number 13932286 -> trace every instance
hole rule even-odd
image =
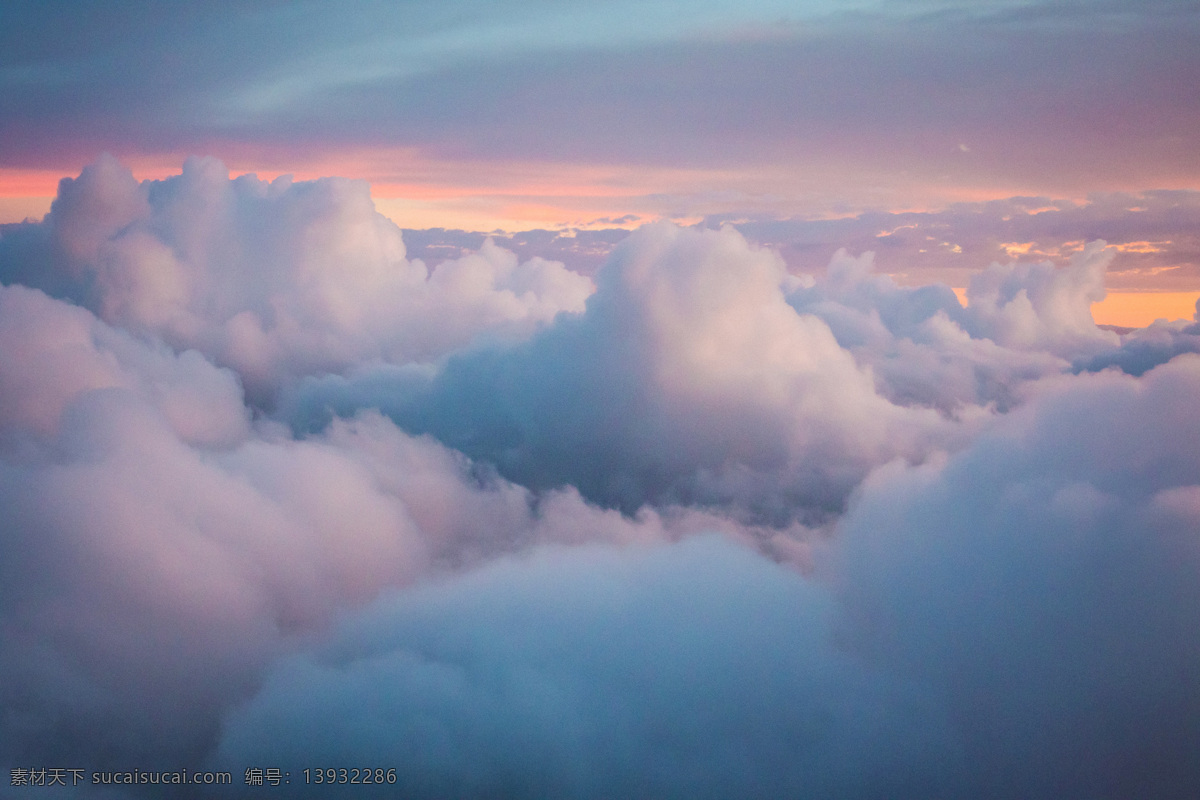
[[[395,784],[397,780],[396,769],[372,768],[305,768],[303,772],[306,784]]]

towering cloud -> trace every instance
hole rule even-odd
[[[599,287],[582,316],[567,318],[519,346],[482,349],[456,356],[425,384],[412,371],[371,372],[351,381],[334,378],[310,382],[293,402],[300,412],[381,406],[407,427],[430,431],[447,444],[498,464],[507,476],[533,486],[575,485],[588,496],[632,511],[645,502],[732,503],[780,522],[804,510],[833,513],[870,467],[896,457],[918,458],[951,436],[945,421],[929,409],[895,406],[877,393],[872,378],[837,341],[826,322],[788,306],[785,291],[801,282],[786,273],[777,254],[751,247],[734,230],[694,231],[663,224],[645,227],[623,242],[598,277]]]
[[[1118,341],[1116,335],[1098,328],[1091,315],[1090,305],[1105,298],[1104,273],[1114,254],[1102,241],[1095,241],[1070,259],[1068,267],[1058,269],[1051,263],[994,265],[973,278],[968,289],[968,320],[973,332],[1007,347],[1024,350],[1040,350],[1067,357],[1089,354],[1110,347]]]
[[[840,249],[831,260],[824,280],[792,289],[787,300],[798,312],[817,316],[829,325],[840,345],[852,353],[859,364],[872,370],[878,390],[895,403],[913,406],[929,406],[955,417],[970,416],[975,407],[987,405],[1010,406],[1019,387],[1027,381],[1063,371],[1065,361],[1036,347],[1013,349],[988,337],[997,318],[1012,319],[1011,301],[1000,303],[990,292],[983,308],[973,304],[965,310],[948,286],[928,285],[916,288],[899,287],[889,276],[874,274],[874,254],[870,251],[857,258]],[[1096,338],[1107,335],[1090,322],[1088,296],[1078,292],[1057,298],[1053,313],[1087,318]],[[1010,292],[1019,305],[1027,304],[1027,290],[1015,264],[1005,268],[994,263],[985,275],[1010,274]],[[1038,336],[1039,311],[1030,311],[1020,318],[1025,338]],[[1055,273],[1051,264],[1043,264],[1035,274]]]

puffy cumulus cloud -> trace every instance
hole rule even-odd
[[[535,495],[428,438],[413,438],[377,414],[333,425],[324,435],[297,442],[274,422],[251,423],[232,375],[192,351],[179,355],[111,329],[87,311],[20,286],[0,289],[0,505],[0,757],[4,764],[71,763],[106,769],[133,765],[194,766],[210,746],[222,709],[251,691],[263,666],[344,612],[368,602],[383,588],[474,565],[538,543],[667,541],[697,530],[723,529],[766,546],[787,547],[774,531],[755,532],[698,512],[644,513],[634,520],[588,505],[573,490]],[[802,557],[802,542],[789,551]]]
[[[586,506],[575,495],[558,496],[539,510],[525,491],[505,484],[480,485],[460,462],[449,471],[441,447],[406,438],[387,423],[353,427],[318,443],[253,442],[215,459],[201,457],[155,424],[156,418],[114,389],[91,394],[74,409],[71,431],[76,452],[33,463],[4,463],[3,501],[8,511],[2,543],[5,585],[0,598],[4,619],[1,699],[4,709],[2,761],[70,761],[98,767],[195,765],[205,751],[222,708],[247,693],[269,657],[293,646],[295,638],[314,633],[340,611],[365,603],[383,586],[401,584],[443,564],[448,567],[519,546],[547,529],[561,539],[663,536],[656,519],[637,524]],[[390,444],[389,466],[402,462],[407,471],[387,486],[363,450],[379,450]]]
[[[978,417],[978,406],[1008,407],[1019,400],[1020,388],[1026,382],[1064,371],[1068,362],[1040,349],[1011,349],[981,333],[977,319],[1001,315],[993,296],[983,312],[977,307],[964,309],[951,289],[940,285],[901,287],[888,275],[875,274],[874,253],[869,251],[856,258],[840,249],[831,260],[822,278],[790,290],[787,300],[797,311],[819,317],[829,325],[839,344],[853,354],[859,364],[872,370],[878,391],[896,404],[932,407],[960,418]],[[1043,309],[1032,309],[1026,321],[1029,326],[1042,325]]]
[[[1096,241],[1061,269],[1048,262],[994,264],[974,279],[965,309],[947,286],[901,287],[889,276],[875,274],[871,252],[855,258],[840,250],[818,281],[791,276],[773,252],[749,246],[735,230],[684,230],[666,224],[643,228],[622,242],[597,277],[598,287],[583,316],[564,320],[515,347],[489,348],[453,356],[440,371],[406,368],[366,369],[353,376],[313,379],[288,394],[284,413],[301,427],[320,425],[330,408],[346,415],[362,407],[380,407],[409,429],[432,432],[449,445],[496,464],[506,476],[531,486],[574,485],[590,498],[631,511],[646,503],[701,503],[736,507],[753,519],[780,522],[799,515],[810,522],[840,509],[846,496],[869,469],[897,457],[920,460],[936,449],[954,448],[988,419],[987,408],[1005,410],[1021,402],[1025,385],[1067,371],[1074,360],[1109,350],[1120,338],[1094,325],[1089,305],[1103,293],[1103,272],[1113,253]]]
[[[1116,333],[1098,328],[1091,314],[1091,304],[1105,298],[1104,274],[1114,255],[1104,241],[1094,241],[1071,257],[1068,267],[1058,268],[1052,262],[995,264],[972,278],[968,288],[968,325],[975,332],[1009,348],[1043,351],[1070,358],[1094,354],[1119,342]]]
[[[597,277],[598,287],[582,316],[563,318],[526,342],[510,347],[479,349],[452,357],[432,376],[412,370],[368,371],[349,380],[336,377],[306,382],[287,400],[288,413],[295,420],[320,422],[327,407],[346,412],[362,406],[380,407],[409,429],[431,432],[448,445],[496,464],[504,475],[530,486],[575,485],[587,496],[631,511],[646,503],[731,503],[761,519],[782,521],[801,513],[833,513],[870,467],[896,457],[923,458],[931,446],[945,446],[957,433],[932,410],[894,405],[876,392],[873,379],[837,341],[826,322],[810,314],[800,314],[785,301],[785,290],[798,284],[774,253],[749,246],[735,230],[697,231],[661,224],[643,228],[624,241]]]
[[[138,182],[111,157],[102,157],[75,180],[65,179],[46,221],[20,226],[0,240],[0,277],[83,302],[106,321],[135,332],[159,336],[178,349],[193,348],[238,371],[252,395],[262,403],[289,376],[339,371],[361,361],[409,362],[435,359],[483,334],[512,338],[524,336],[562,311],[579,311],[592,288],[591,280],[537,257],[520,264],[515,256],[491,243],[430,270],[423,262],[407,260],[400,229],[375,211],[366,183],[335,178],[295,184],[287,176],[268,183],[247,175],[230,181],[226,168],[215,159],[189,159],[180,175],[161,181]]]
[[[411,577],[428,556],[400,500],[381,492],[353,456],[330,444],[245,443],[216,457],[187,446],[131,391],[112,388],[86,391],[68,408],[60,436],[41,452],[3,453],[3,504],[7,511],[0,541],[4,564],[3,613],[3,757],[111,763],[182,763],[199,756],[221,705],[250,687],[256,665],[278,649],[285,634],[310,628],[342,604],[366,600],[377,587]]]
[[[816,578],[800,577],[724,540],[700,539],[657,548],[553,550],[497,562],[467,576],[381,598],[312,651],[278,661],[257,695],[226,718],[215,763],[283,763],[295,773],[314,762],[394,765],[399,789],[412,796],[737,796],[1183,798],[1200,789],[1200,640],[1200,434],[1191,400],[1200,388],[1200,357],[1182,356],[1137,378],[1116,372],[1054,378],[960,453],[914,467],[896,461],[869,476],[828,544]]]
[[[648,226],[623,239],[592,283],[554,264],[518,258],[486,241],[431,271],[407,256],[398,229],[375,213],[362,184],[230,179],[219,163],[197,159],[168,181],[141,183],[104,158],[64,185],[47,220],[4,229],[0,245],[0,624],[0,766],[70,764],[95,769],[290,765],[297,790],[303,765],[395,767],[399,787],[413,795],[1048,797],[1193,797],[1200,788],[1200,644],[1200,434],[1193,411],[1200,384],[1195,324],[1166,322],[1121,339],[1096,329],[1088,313],[1111,253],[1094,243],[1068,264],[996,264],[978,276],[965,309],[947,287],[906,288],[874,270],[873,257],[838,253],[819,279],[798,278],[735,231]]]
[[[177,354],[162,346],[149,345],[120,330],[110,327],[85,310],[47,297],[40,291],[14,286],[0,289],[0,436],[11,444],[22,438],[51,439],[60,432],[65,409],[83,393],[108,388],[124,388],[154,404],[176,435],[190,444],[220,446],[243,440],[249,433],[249,414],[243,406],[241,388],[233,373],[216,367],[193,350]]]
[[[845,641],[872,662],[939,690],[975,773],[971,796],[1022,797],[1187,797],[1200,790],[1200,640],[1200,434],[1193,401],[1200,389],[1200,356],[1182,356],[1137,378],[1113,372],[1056,379],[966,450],[940,464],[888,467],[871,476],[839,530]]]
[[[956,769],[949,729],[939,709],[911,685],[872,671],[833,645],[831,597],[821,587],[724,540],[703,538],[664,548],[545,550],[520,560],[504,560],[460,579],[386,597],[342,625],[336,635],[313,652],[279,662],[259,693],[226,720],[215,764],[272,763],[290,769],[296,795],[441,797],[786,796],[936,796],[954,786]],[[297,785],[304,768],[327,764],[394,767],[396,784],[382,787]]]

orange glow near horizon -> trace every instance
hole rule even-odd
[[[254,174],[267,181],[289,174],[298,182],[336,175],[368,182],[378,208],[401,227],[515,231],[542,228],[589,227],[600,222],[606,227],[625,227],[609,220],[634,215],[638,224],[664,218],[696,217],[690,208],[681,215],[671,206],[677,196],[690,206],[697,194],[717,194],[714,187],[745,185],[756,178],[736,171],[547,163],[450,161],[425,157],[408,149],[347,154],[334,159],[293,159],[285,169],[275,158],[223,158],[232,176]],[[18,222],[29,216],[39,217],[48,210],[61,178],[78,176],[79,169],[61,171],[0,169],[0,222]],[[120,159],[139,180],[158,180],[179,174],[184,158],[131,156]],[[705,213],[723,212],[728,204],[707,200]]]
[[[1054,210],[1064,204],[1087,205],[1088,190],[1137,192],[1144,188],[1111,183],[1101,186],[1043,186],[992,176],[982,181],[921,177],[886,166],[865,166],[852,160],[800,153],[785,162],[769,164],[742,162],[693,167],[626,163],[591,163],[449,157],[412,146],[379,145],[335,150],[318,145],[309,150],[274,144],[216,140],[199,148],[220,158],[234,175],[253,173],[266,181],[288,173],[301,181],[336,175],[369,182],[374,199],[401,201],[390,205],[415,217],[396,221],[404,227],[463,227],[474,230],[526,230],[536,227],[576,227],[582,221],[636,214],[644,220],[738,214],[826,219],[855,215],[862,211],[935,212],[957,203],[978,203],[1018,196],[1053,196],[1058,200],[1028,213]],[[13,221],[13,200],[21,197],[21,208],[34,206],[33,198],[54,197],[59,178],[75,175],[98,154],[90,153],[52,168],[0,168],[0,206],[0,221]],[[114,153],[140,179],[161,179],[178,173],[188,153]],[[1178,175],[1154,181],[1156,189],[1194,188],[1196,175]],[[1136,242],[1123,246],[1131,252],[1153,252],[1159,242]],[[1025,243],[1007,243],[1017,252]]]
[[[1160,319],[1170,320],[1192,320],[1195,316],[1197,303],[1200,299],[1200,292],[1130,292],[1108,291],[1104,300],[1092,304],[1092,315],[1097,324],[1134,328],[1145,327]],[[963,306],[967,304],[966,288],[953,288]]]
[[[371,148],[338,154],[279,152],[229,146],[221,157],[231,175],[255,174],[264,181],[291,174],[298,182],[336,175],[367,182],[377,210],[403,228],[517,232],[536,229],[634,228],[663,218],[690,225],[711,214],[818,219],[854,217],[864,209],[935,213],[950,203],[994,200],[1014,196],[1017,187],[994,188],[930,184],[900,176],[845,170],[844,165],[781,165],[776,169],[717,169],[515,161],[458,160],[439,157],[410,148]],[[79,175],[79,170],[0,168],[0,224],[40,218],[48,211],[64,174]],[[1112,292],[1092,310],[1098,322],[1139,328],[1157,318],[1192,318],[1196,292],[1121,292]],[[179,174],[185,158],[175,154],[135,154],[118,156],[139,180],[158,180]],[[1085,246],[1082,240],[1039,250],[1036,242],[1006,242],[1001,245],[1011,258],[1062,257]],[[1121,251],[1142,254],[1159,252],[1169,241],[1136,241],[1114,246]],[[830,186],[845,194],[830,195]],[[896,231],[880,231],[881,239]]]
[[[0,168],[0,197],[9,198],[52,197],[56,194],[59,181],[65,176],[61,171],[39,170],[22,170],[6,168]]]
[[[640,223],[660,219],[698,219],[711,214],[785,216],[824,219],[854,216],[862,210],[887,210],[898,213],[942,210],[949,204],[1003,199],[1019,192],[1007,188],[924,183],[907,175],[857,169],[826,162],[730,167],[688,167],[641,164],[593,164],[446,158],[409,147],[377,147],[337,153],[298,153],[230,144],[212,147],[233,175],[253,173],[266,180],[289,174],[301,182],[331,175],[366,180],[382,211],[403,227],[435,227],[514,231],[541,228],[589,227],[590,222],[636,215]],[[21,198],[21,209],[39,205],[30,198],[54,197],[60,178],[78,175],[82,162],[74,169],[0,169],[0,199]],[[138,179],[161,179],[179,173],[185,154],[116,154]],[[0,221],[11,222],[16,212],[0,203]]]
[[[1106,299],[1092,305],[1093,316],[1097,323],[1131,327],[1144,327],[1158,319],[1175,320],[1194,320],[1197,300],[1200,300],[1200,292],[1108,292]]]

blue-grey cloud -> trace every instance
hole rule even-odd
[[[1200,357],[1184,356],[1137,379],[1113,372],[1048,382],[1037,399],[946,464],[884,469],[869,480],[842,526],[841,563],[850,637],[881,662],[942,688],[978,783],[971,795],[1003,797],[1185,797],[1200,785],[1200,694],[1192,677],[1200,667],[1200,648],[1189,632],[1199,623],[1200,595],[1200,465],[1195,450],[1200,433],[1189,398],[1200,385]]]
[[[560,797],[948,796],[962,767],[940,707],[916,686],[880,674],[836,645],[831,629],[835,613],[828,591],[783,568],[717,539],[702,539],[671,547],[620,551],[589,548],[542,552],[523,560],[500,562],[463,579],[385,598],[342,626],[319,650],[277,664],[254,699],[227,718],[216,764],[271,764],[290,769],[295,796]],[[394,787],[303,785],[303,768],[320,764],[378,765],[394,769]]]
[[[1119,347],[1111,348],[1079,361],[1075,367],[1080,371],[1098,371],[1109,368],[1115,368],[1132,375],[1139,376],[1153,368],[1166,363],[1183,353],[1200,353],[1200,319],[1195,322],[1158,320],[1151,325],[1131,332],[1123,337]]]
[[[1194,680],[1200,661],[1194,630],[1200,622],[1200,459],[1200,433],[1188,400],[1200,387],[1200,358],[1184,357],[1138,378],[1112,373],[1052,380],[1027,404],[956,456],[916,468],[895,463],[868,478],[824,553],[819,580],[805,579],[715,539],[647,550],[576,549],[499,562],[469,576],[388,597],[352,619],[314,651],[278,662],[255,698],[227,717],[217,762],[279,764],[297,774],[313,761],[393,766],[399,788],[412,796],[737,796],[1183,798],[1200,788],[1200,695]],[[338,786],[307,786],[298,791],[357,795]]]

